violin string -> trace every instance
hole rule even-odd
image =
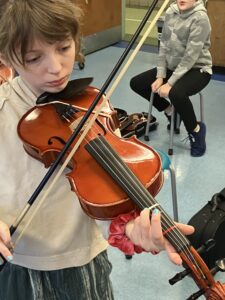
[[[195,264],[198,269],[198,264],[196,263],[194,258],[188,247],[189,246],[186,246],[187,243],[184,236],[179,231],[175,226],[176,231],[176,233],[173,229],[171,233],[170,231],[170,234],[173,239],[174,243],[177,243],[179,246],[180,242],[179,239],[184,241],[182,241],[181,245],[186,245],[184,246],[182,251],[183,251],[190,261],[191,261]],[[166,228],[169,228],[169,221],[172,225],[173,224],[172,220],[168,219],[167,215],[165,214],[166,213],[162,214],[162,226],[166,226]],[[146,202],[144,199],[144,201],[147,207],[149,205],[149,201],[148,197]],[[87,135],[88,137],[88,132],[87,134],[84,139],[88,144],[88,140],[90,140],[86,138]],[[93,130],[95,131],[95,127],[93,124],[92,129]],[[150,196],[149,195],[148,191],[146,191],[148,196]],[[177,238],[179,243],[176,242]],[[138,194],[136,198],[137,200],[138,198]],[[141,193],[144,191],[140,190]],[[175,238],[174,239],[174,234],[175,234]],[[97,137],[97,132],[96,135]],[[162,213],[162,208],[161,211]],[[182,247],[180,248],[182,249]]]
[[[170,233],[172,237],[174,242],[178,245],[185,246],[180,248],[185,254],[187,258],[195,264],[197,269],[203,274],[200,267],[199,266],[192,253],[189,249],[187,245],[187,241],[183,234],[181,233],[177,227],[175,227],[175,230],[170,231]],[[139,190],[139,193],[137,193],[136,198],[136,200],[141,193],[146,199],[143,199],[143,202],[148,205],[149,205],[149,193],[145,187],[140,182],[142,188],[140,188],[140,186],[136,177],[129,174],[130,173],[133,175],[128,166],[126,171],[125,169],[125,175],[120,174],[120,178],[122,177],[126,178],[127,173],[126,175],[127,170],[129,170],[128,175],[133,184],[138,188],[133,191]],[[108,149],[101,140],[102,139],[98,139],[103,147],[104,147],[104,151],[101,150],[101,149],[95,141],[94,142],[95,145],[101,153],[101,157],[103,157],[107,158],[107,165],[112,170],[111,164],[113,167],[115,160],[115,156],[112,151],[109,151]],[[161,208],[162,216],[162,224],[168,228],[172,226],[170,225],[175,225],[173,222]],[[120,165],[121,164],[117,165],[116,170],[121,170]],[[92,147],[96,153],[96,148]],[[110,161],[110,156],[112,160],[112,164]]]
[[[175,239],[174,237],[174,230],[170,231],[171,238],[173,238],[174,240],[174,243],[177,243],[175,240],[176,240],[178,239],[179,243],[178,243],[186,247],[181,247],[182,250],[185,254],[187,258],[195,264],[197,269],[201,272],[201,270],[196,261],[194,257],[190,251],[188,246],[187,245],[186,239],[183,234],[179,231],[177,227],[175,226],[176,231],[175,234]],[[165,225],[168,229],[169,227],[168,225],[169,221],[172,225],[174,224],[172,220],[168,218],[168,217],[165,212],[162,215],[162,225],[167,224]],[[87,143],[88,143],[86,136],[88,136],[89,130],[86,134],[86,135],[84,138]],[[146,206],[150,205],[149,204],[148,202],[149,200],[147,196]],[[93,123],[92,129],[94,129],[94,125]],[[149,195],[148,191],[146,191],[148,195],[149,197]],[[97,137],[97,132],[96,135]],[[81,133],[80,134],[81,136]],[[180,240],[182,241],[179,241]]]
[[[185,248],[182,250],[187,253],[188,247],[186,246],[187,242],[184,237],[178,229],[177,228],[177,232],[172,232],[171,233],[172,237],[174,238],[174,242],[178,244],[180,243],[179,239],[183,239],[182,244],[183,245],[185,245]],[[165,213],[163,214],[162,215],[162,222],[166,227],[166,228],[170,227],[167,225],[173,225],[173,224],[172,220],[167,217]],[[142,194],[146,198],[146,194],[145,193],[143,194],[143,191],[147,192],[147,196],[149,197],[149,195],[148,191],[144,189],[140,189],[140,187],[138,186],[137,187],[140,193],[134,198],[138,199],[138,195]],[[113,156],[112,155],[111,151],[107,153],[106,157],[110,157],[111,156],[112,161],[115,161],[115,157]],[[101,156],[109,150],[105,147],[104,143],[101,143],[102,145],[105,149],[101,154]],[[146,208],[149,204],[149,199],[148,198],[146,199],[143,199],[144,204],[145,202]],[[95,152],[97,152],[96,149],[97,146],[101,152],[101,147],[100,149],[95,141],[95,148],[92,147]],[[108,169],[109,167],[112,171],[112,167],[110,165],[110,160],[109,158],[108,165]],[[134,182],[132,183],[136,185],[137,185],[133,180],[135,179],[130,176],[130,179]],[[127,172],[125,170],[125,175],[123,175],[124,179]],[[142,205],[142,203],[138,201],[140,204],[141,207]],[[118,164],[118,169],[120,169],[119,166]],[[120,179],[122,176],[121,175],[120,173]],[[130,191],[130,193],[134,193],[132,192]],[[151,205],[153,204],[151,203],[150,203]],[[178,243],[177,241],[178,239]]]

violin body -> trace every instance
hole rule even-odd
[[[72,158],[68,166],[71,170],[67,175],[73,191],[77,194],[83,209],[90,216],[97,219],[111,219],[122,213],[126,213],[136,208],[135,202],[131,201],[125,192],[84,148],[87,143],[101,134],[113,147],[143,184],[150,192],[154,196],[158,193],[162,185],[163,181],[160,158],[156,151],[137,140],[134,136],[129,139],[120,138],[113,133],[117,126],[117,120],[115,116],[115,112],[108,101],[103,110],[98,117],[98,121],[89,131],[85,139],[81,144]],[[73,106],[78,111],[73,116],[72,120],[62,121],[57,112],[54,103],[34,107],[23,116],[18,125],[18,134],[23,141],[25,150],[35,158],[43,162],[47,168],[53,163],[58,154],[62,149],[98,92],[96,88],[88,87],[85,91],[74,98],[65,102]]]

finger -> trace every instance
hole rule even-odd
[[[171,261],[172,262],[177,265],[181,265],[182,264],[182,260],[180,256],[176,251],[174,247],[166,240],[165,243],[165,249],[169,258]]]
[[[145,209],[141,211],[140,216],[140,224],[144,229],[145,231],[146,229],[149,230],[150,224],[150,210],[147,208],[145,208]]]
[[[142,248],[148,251],[152,249],[151,233],[150,224],[150,210],[147,208],[145,208],[140,214],[140,234],[141,240],[140,240]]]
[[[10,245],[11,241],[11,237],[9,227],[4,223],[0,221],[0,237],[3,243],[7,245]]]
[[[176,223],[177,228],[179,228],[182,233],[186,235],[190,235],[190,234],[194,233],[195,229],[193,226],[188,225],[180,223]]]
[[[157,88],[155,84],[152,84],[151,87],[152,92],[155,93],[157,90]]]
[[[155,208],[152,213],[151,222],[151,228],[152,240],[154,244],[158,249],[159,250],[165,249],[165,243],[162,231],[161,222],[161,215],[158,209],[156,208]],[[156,250],[155,248],[154,250]]]
[[[133,222],[132,230],[130,232],[129,237],[132,242],[136,245],[140,245],[141,241],[140,228],[140,216],[136,218]]]
[[[13,260],[13,256],[12,254],[6,245],[1,241],[0,242],[0,252],[5,259],[10,262],[11,261]],[[0,260],[0,264],[4,263],[3,262],[3,260]]]
[[[160,86],[157,90],[157,92],[160,96]]]
[[[9,249],[10,248],[12,248],[12,244],[9,227],[4,223],[0,221],[0,253],[7,259],[5,260],[11,261],[13,258],[12,254]]]

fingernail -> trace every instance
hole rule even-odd
[[[159,211],[156,207],[153,211],[153,214],[156,215],[160,212]]]
[[[6,258],[8,262],[11,262],[13,260],[13,256],[9,255],[11,256],[7,256]]]

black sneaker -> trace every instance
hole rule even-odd
[[[205,140],[206,136],[206,127],[204,123],[200,122],[199,121],[200,130],[197,132],[193,132],[189,134],[189,138],[191,146],[191,156],[196,157],[198,157],[203,156],[206,150],[206,144]]]
[[[177,124],[178,113],[175,112],[174,121],[174,132],[177,134],[181,133],[180,132],[180,128],[181,120],[179,117],[179,124]],[[170,130],[171,126],[171,115],[166,115],[168,114],[164,113],[168,120],[169,124],[167,126],[167,130]]]

